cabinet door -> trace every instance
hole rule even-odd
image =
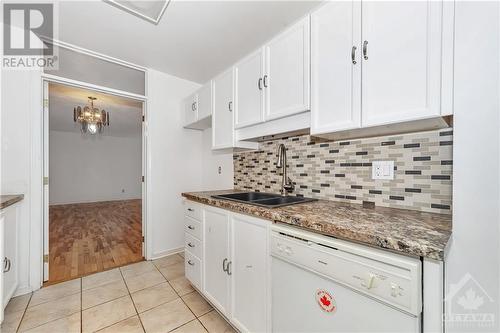
[[[264,51],[261,48],[259,51],[251,55],[236,65],[235,69],[236,83],[236,100],[237,106],[235,116],[235,128],[239,128],[252,125],[263,122],[264,118],[263,111],[264,111],[263,84]]]
[[[362,118],[363,126],[372,126],[431,117],[440,115],[441,53],[441,39],[442,1],[407,1],[384,2],[370,1],[362,2],[362,43],[361,47],[363,52],[362,69]]]
[[[214,101],[214,108],[212,118],[212,137],[213,143],[212,148],[215,149],[233,147],[233,134],[234,136],[233,121],[234,106],[233,99],[233,69],[230,69],[218,77],[213,81]]]
[[[212,114],[212,81],[210,81],[201,88],[198,92],[198,99],[197,104],[194,105],[197,110],[198,115],[198,120],[206,118]]]
[[[265,46],[266,56],[266,69],[263,83],[265,88],[266,106],[266,112],[265,121],[270,120],[309,110],[310,106],[309,99],[310,89],[310,41],[309,16],[302,20],[278,36]]]
[[[243,332],[264,332],[268,331],[268,317],[270,301],[268,297],[268,285],[269,279],[268,275],[269,261],[268,241],[267,237],[268,233],[268,222],[254,218],[237,214],[233,214],[232,217],[231,233],[232,263],[230,268],[232,280],[232,319],[236,326]]]
[[[361,127],[361,59],[359,46],[361,35],[361,5],[359,1],[334,1],[327,3],[311,14],[311,134],[319,134]]]
[[[5,218],[3,212],[0,211],[0,263],[2,263],[1,268],[3,271],[4,246],[4,242],[5,236],[4,232]],[[0,324],[3,322],[4,318],[4,274],[0,273]]]
[[[204,245],[204,293],[213,304],[223,313],[228,313],[229,305],[229,276],[223,269],[223,263],[229,262],[229,244],[228,240],[229,234],[229,214],[222,210],[207,208],[205,210],[204,237],[203,243]]]
[[[18,207],[15,206],[9,207],[4,211],[4,225],[3,229],[4,235],[4,255],[1,259],[1,265],[2,271],[5,267],[8,270],[3,273],[3,305],[6,306],[16,290],[18,286],[17,264],[18,254],[17,248],[18,242],[18,232],[17,230],[18,226],[16,212]],[[9,262],[4,262],[4,259]]]
[[[197,94],[193,94],[189,96],[184,100],[184,111],[185,119],[184,124],[187,125],[194,123],[198,119],[196,106],[197,102]]]

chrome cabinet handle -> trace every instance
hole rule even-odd
[[[192,266],[196,265],[190,260],[188,260],[188,264]]]
[[[9,260],[6,256],[4,259],[4,266],[3,273],[6,273],[10,271],[11,267],[11,263],[10,258]]]
[[[197,102],[192,103],[194,104],[194,110],[197,110]]]
[[[194,103],[192,103],[192,107],[191,108],[193,112],[194,110]]]
[[[226,264],[228,260],[229,259],[225,258],[222,263],[223,271],[226,272],[227,272]]]
[[[367,42],[366,39],[363,43],[363,55],[365,60],[368,60],[367,51],[368,40]]]
[[[267,81],[268,75],[264,75],[263,82],[264,87],[267,88],[268,86]]]
[[[355,64],[357,63],[355,59],[355,55],[357,48],[356,46],[352,46],[352,50],[351,55],[352,64],[356,65]]]
[[[229,276],[233,275],[232,274],[232,273],[230,269],[232,262],[233,261],[229,261],[227,265],[227,267],[226,271]]]
[[[193,248],[196,246],[194,245],[193,244],[189,242],[188,245],[189,247]]]
[[[188,229],[193,230],[196,228],[191,225],[188,225]]]
[[[233,111],[232,108],[232,103],[234,102],[230,101],[228,104],[228,109],[231,113]]]
[[[262,83],[263,79],[261,78],[259,78],[258,82],[258,86],[259,90],[262,90]]]
[[[191,208],[186,209],[191,212],[193,212],[195,210]]]

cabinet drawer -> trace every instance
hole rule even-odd
[[[202,229],[201,222],[198,221],[188,216],[185,216],[185,232],[199,239],[203,238],[202,237]]]
[[[202,278],[201,277],[202,270],[201,267],[201,260],[194,255],[190,251],[185,251],[185,273],[186,277],[193,285],[200,290],[202,290],[201,285]]]
[[[185,215],[189,216],[190,217],[199,221],[202,221],[202,208],[200,205],[190,201],[186,201],[184,206],[185,208]]]
[[[201,241],[190,234],[186,232],[185,237],[185,250],[191,252],[200,259],[202,256],[202,246]]]

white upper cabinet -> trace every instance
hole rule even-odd
[[[186,98],[184,101],[184,123],[186,127],[191,124],[195,122],[198,118],[196,108],[198,95],[195,93]]]
[[[233,96],[233,68],[225,72],[213,80],[213,87],[214,105],[212,119],[212,137],[213,141],[212,148],[215,149],[228,148],[233,146],[234,135],[233,122],[234,107]]]
[[[319,134],[333,131],[354,129],[361,127],[361,60],[359,47],[361,35],[361,5],[359,1],[334,1],[327,3],[311,14],[311,121],[311,134]]]
[[[264,120],[264,90],[263,80],[264,58],[264,53],[263,48],[259,50],[243,60],[235,66],[236,84],[236,96],[237,110],[235,116],[235,128],[239,128],[256,124]]]
[[[193,94],[187,97],[184,101],[184,113],[185,117],[184,126],[186,128],[194,129],[198,129],[202,130],[210,127],[211,123],[212,107],[212,81],[210,81],[203,86]]]
[[[362,56],[362,123],[364,127],[421,119],[440,115],[441,81],[441,64],[442,1],[389,1],[385,2],[367,1],[362,3],[362,42],[361,46]]]
[[[309,96],[310,80],[310,28],[309,17],[306,17],[282,33],[265,45],[265,53],[266,57],[265,66],[266,69],[263,78],[263,84],[265,92],[266,105],[265,120],[271,120],[310,110]]]
[[[210,81],[210,82],[203,86],[198,92],[198,100],[196,106],[197,111],[198,115],[198,119],[201,119],[209,117],[212,113],[212,81]]]

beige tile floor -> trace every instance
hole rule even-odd
[[[154,333],[158,332],[195,333],[204,332],[215,333],[234,332],[233,328],[195,291],[184,276],[184,260],[182,254],[175,254],[158,260],[141,262],[43,288],[31,294],[20,296],[12,299],[6,308],[4,321],[1,327],[1,333],[30,332],[65,333],[81,332],[132,333],[139,332]]]

